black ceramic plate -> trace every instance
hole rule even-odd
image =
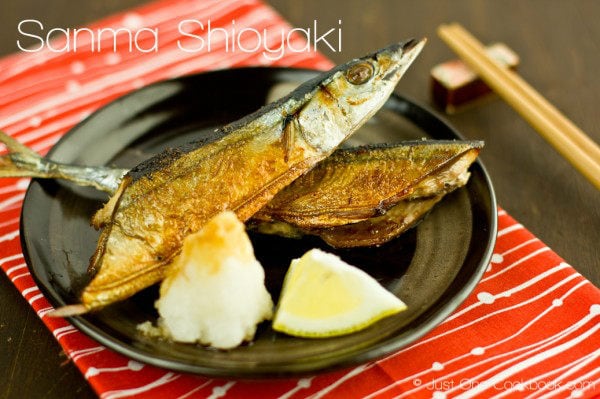
[[[253,342],[230,351],[220,351],[196,345],[171,343],[144,337],[135,329],[137,324],[157,317],[152,305],[157,296],[157,287],[148,289],[125,301],[108,307],[97,313],[70,319],[79,329],[108,347],[137,360],[169,369],[215,376],[242,377],[259,377],[308,373],[356,364],[381,357],[409,344],[429,331],[453,311],[474,288],[489,262],[496,236],[496,206],[492,187],[483,166],[478,162],[472,166],[472,176],[467,186],[449,195],[415,228],[384,246],[349,250],[333,250],[316,238],[293,240],[269,236],[251,235],[257,257],[266,269],[267,287],[276,301],[290,260],[315,246],[336,253],[351,264],[359,266],[407,303],[408,310],[354,334],[328,339],[300,339],[273,332],[268,322],[261,324]],[[203,136],[215,128],[251,112],[263,105],[274,87],[282,83],[301,82],[315,75],[313,71],[269,68],[253,68],[213,72],[184,77],[151,85],[117,100],[93,114],[61,139],[47,156],[60,162],[91,165],[106,164],[129,168],[162,149]],[[86,268],[99,234],[89,224],[90,217],[106,199],[106,195],[92,190],[54,181],[34,180],[26,193],[21,222],[23,248],[33,276],[49,300],[56,306],[77,302],[78,293],[88,280]],[[350,139],[349,144],[398,141],[426,137],[438,139],[459,139],[458,134],[435,115],[406,99],[393,95],[383,109]]]

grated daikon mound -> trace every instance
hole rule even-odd
[[[264,285],[264,270],[254,256],[252,245],[246,233],[244,224],[238,220],[234,212],[223,212],[209,221],[203,229],[185,239],[181,253],[169,268],[160,289],[160,297],[155,304],[160,316],[158,326],[163,335],[175,341],[191,343],[196,342],[222,349],[232,348],[252,339],[259,323],[272,317],[273,302]]]

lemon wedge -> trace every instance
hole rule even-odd
[[[273,329],[293,336],[304,337],[322,338],[348,334],[366,328],[382,318],[405,310],[406,306],[400,299],[380,285],[376,280],[363,271],[346,263],[336,256],[317,249],[313,249],[304,254],[301,258],[293,260],[285,277],[281,294],[273,321]]]

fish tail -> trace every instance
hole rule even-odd
[[[0,141],[5,145],[8,152],[0,157],[0,177],[46,177],[47,173],[42,166],[42,157],[30,148],[22,144],[15,139],[4,132],[0,131]]]
[[[4,132],[0,131],[0,142],[4,144],[8,152],[0,156],[0,177],[24,177],[58,179],[68,180],[80,185],[93,187],[97,189],[111,194],[116,191],[126,170],[100,166],[83,166],[62,164],[43,157],[30,148],[22,144]]]

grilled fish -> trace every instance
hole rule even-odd
[[[392,146],[384,145],[338,150],[308,173],[296,180],[282,191],[253,217],[251,227],[260,232],[298,238],[305,234],[317,235],[333,247],[350,247],[380,245],[396,237],[415,223],[449,192],[466,184],[469,177],[468,168],[476,158],[483,145],[482,141],[418,141]]]
[[[125,298],[161,280],[166,267],[180,251],[184,238],[202,227],[211,217],[224,210],[233,210],[244,222],[271,200],[276,193],[332,153],[339,144],[357,129],[382,106],[403,74],[423,47],[425,41],[411,41],[390,46],[367,56],[341,65],[307,82],[285,97],[223,128],[218,132],[222,139],[205,145],[195,142],[162,153],[142,163],[126,173],[110,200],[93,216],[92,225],[102,229],[96,250],[91,259],[89,269],[94,276],[81,295],[81,303],[56,310],[53,316],[68,316],[98,309]]]
[[[394,146],[385,145],[360,147],[351,149],[339,150],[318,165],[308,173],[295,181],[281,191],[263,208],[253,217],[257,221],[282,221],[304,229],[331,227],[359,222],[384,213],[401,200],[438,195],[451,180],[445,173],[461,159],[469,159],[471,162],[459,162],[461,173],[466,173],[468,167],[476,157],[483,143],[479,141],[451,142],[443,141],[416,141]]]

